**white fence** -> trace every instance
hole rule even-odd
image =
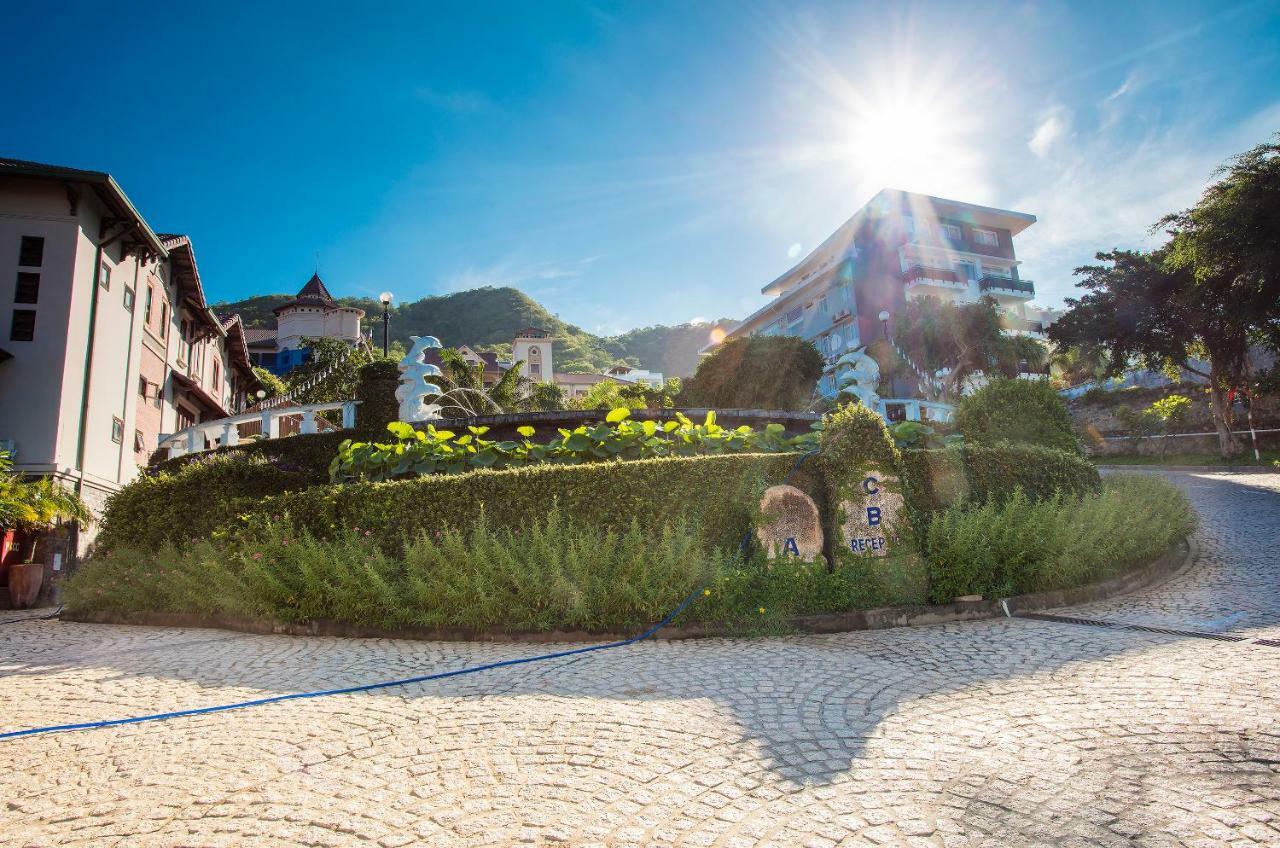
[[[300,419],[300,434],[318,433],[317,413],[342,409],[342,427],[346,430],[355,426],[355,407],[361,402],[354,400],[270,408],[200,423],[168,436],[161,436],[158,447],[167,449],[169,458],[204,451],[217,446],[233,446],[240,442],[240,425],[258,423],[261,428],[261,439],[279,439],[281,420],[295,416]]]

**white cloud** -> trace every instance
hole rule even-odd
[[[797,242],[791,245],[787,252],[788,258],[794,259],[799,256],[803,249],[801,243]]]
[[[1169,127],[1135,138],[1122,127],[1104,127],[1073,144],[1070,150],[1027,169],[1025,185],[1032,186],[1012,207],[1036,213],[1039,222],[1017,237],[1017,251],[1027,277],[1036,281],[1039,302],[1052,303],[1074,294],[1073,268],[1093,262],[1095,253],[1116,248],[1149,249],[1163,242],[1164,234],[1149,231],[1158,218],[1194,204],[1216,170],[1226,159],[1264,140],[1280,122],[1280,101],[1234,125],[1211,132],[1194,121]]]
[[[1036,129],[1028,142],[1029,149],[1037,156],[1041,158],[1047,157],[1057,143],[1063,139],[1070,131],[1072,120],[1072,112],[1063,105],[1055,105],[1044,112]]]

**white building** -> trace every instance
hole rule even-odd
[[[278,375],[284,375],[305,362],[310,354],[305,342],[306,338],[328,338],[342,340],[354,346],[368,343],[362,333],[361,322],[366,313],[359,308],[340,305],[332,296],[319,276],[315,273],[291,300],[272,310],[277,317],[276,330],[249,329],[249,350],[254,363]]]
[[[156,447],[160,434],[240,410],[258,384],[251,371],[239,318],[218,319],[207,306],[191,242],[186,236],[156,234],[109,174],[0,158],[0,445],[13,453],[18,472],[47,475],[80,492],[90,507],[100,508],[107,496],[134,478]]]

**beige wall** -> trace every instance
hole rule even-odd
[[[352,308],[326,309],[319,307],[294,307],[279,315],[277,321],[277,336],[279,349],[296,349],[305,346],[301,339],[309,337],[320,337],[341,339],[354,343],[361,339],[361,312]]]

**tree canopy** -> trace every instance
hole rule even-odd
[[[942,395],[956,397],[967,379],[976,372],[1013,378],[1026,369],[1040,369],[1046,361],[1047,349],[1041,342],[1027,336],[1005,333],[1006,318],[999,312],[995,299],[984,297],[977,302],[958,305],[931,297],[910,300],[894,317],[893,339],[915,364],[931,374],[944,370],[948,371],[942,382]]]
[[[823,358],[811,342],[792,336],[755,336],[729,340],[701,362],[694,376],[685,382],[682,402],[686,405],[726,408],[803,409],[809,404],[817,381],[823,371]]]
[[[1280,144],[1265,143],[1237,157],[1222,167],[1195,207],[1167,216],[1157,223],[1171,236],[1167,244],[1151,252],[1117,250],[1096,254],[1101,263],[1076,269],[1084,296],[1067,299],[1068,311],[1050,330],[1050,336],[1060,347],[1105,350],[1107,374],[1117,375],[1135,364],[1155,370],[1175,366],[1207,379],[1222,456],[1237,454],[1240,448],[1232,432],[1233,414],[1231,399],[1235,391],[1249,388],[1257,379],[1249,353],[1254,346],[1280,350],[1280,166]]]

